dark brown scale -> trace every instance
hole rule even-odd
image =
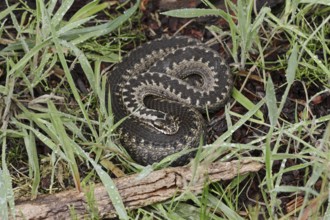
[[[183,79],[184,83],[179,83],[178,79],[160,74],[165,74],[167,68],[173,68],[173,63],[190,57],[183,51],[179,57],[175,58],[173,54],[178,53],[179,48],[189,48],[194,51],[191,47],[204,45],[193,39],[185,37],[172,37],[170,38],[164,38],[152,41],[134,50],[117,65],[115,69],[110,73],[108,80],[111,96],[111,104],[115,122],[117,122],[128,115],[131,115],[121,123],[118,129],[119,137],[119,141],[135,161],[143,165],[151,164],[159,161],[167,156],[180,151],[186,147],[190,148],[194,148],[198,147],[200,140],[205,134],[205,123],[201,113],[187,103],[179,103],[177,98],[173,97],[181,91],[183,96],[191,99],[194,103],[198,97],[199,92],[194,87],[204,88],[203,83],[198,71],[192,70],[190,79],[189,74],[178,76]],[[221,89],[217,91],[215,95],[220,99],[220,104],[215,104],[216,108],[222,107],[229,96],[232,83],[228,68],[219,57],[219,62],[211,65],[218,66],[219,76],[219,85]],[[161,59],[167,60],[168,63],[162,65],[162,70],[158,69],[156,73],[148,73],[150,68],[155,64],[155,66],[160,66]],[[187,159],[194,154],[189,154],[177,160],[174,165],[181,165],[187,162]],[[133,93],[139,86],[144,90],[139,90],[141,99],[136,101]],[[132,116],[129,109],[137,110],[137,107],[139,112]],[[203,61],[212,59],[208,53],[206,53]],[[189,86],[182,88],[185,84]],[[161,85],[165,89],[160,89]],[[188,83],[192,82],[191,87]],[[139,109],[140,105],[144,108]]]

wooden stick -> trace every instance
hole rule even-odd
[[[201,192],[206,183],[216,182],[216,181],[233,179],[235,176],[258,171],[263,167],[263,164],[249,159],[242,159],[229,162],[219,162],[210,164],[208,167],[199,166],[195,174],[190,167],[180,167],[168,168],[152,172],[143,179],[138,179],[138,174],[120,178],[114,180],[124,203],[127,209],[133,209],[164,201],[178,195],[184,191],[189,190],[197,194]],[[51,195],[43,195],[32,201],[16,202],[16,215],[17,219],[66,219],[70,218],[70,211],[69,207],[74,207],[75,213],[82,217],[88,215],[88,206],[83,192],[79,193],[75,190],[66,191]],[[112,216],[116,214],[114,208],[104,187],[100,184],[94,187],[95,206],[98,208],[99,216],[103,218]]]

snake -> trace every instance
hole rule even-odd
[[[182,165],[195,155],[196,150],[200,144],[200,139],[206,136],[206,123],[205,114],[209,112],[215,112],[224,106],[230,97],[233,81],[229,66],[224,58],[216,51],[207,46],[200,41],[191,37],[178,36],[164,37],[150,41],[132,50],[120,62],[116,64],[107,77],[106,106],[111,106],[114,123],[116,123],[116,134],[117,140],[135,162],[142,165],[147,165],[159,162],[168,156],[186,149],[190,152],[172,161],[174,165]],[[111,104],[107,105],[109,100]]]

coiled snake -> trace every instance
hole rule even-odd
[[[205,122],[202,115],[207,111],[215,111],[224,105],[228,99],[232,84],[232,78],[227,65],[218,53],[196,40],[186,37],[166,37],[149,42],[135,49],[119,63],[111,72],[108,79],[111,97],[111,105],[115,123],[125,118],[118,127],[119,141],[135,161],[143,165],[151,164],[159,161],[167,156],[180,151],[186,147],[195,148],[199,145],[200,139],[205,133]],[[177,159],[176,164],[182,164],[186,162],[188,156]]]

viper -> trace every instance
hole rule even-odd
[[[232,76],[229,68],[224,59],[214,50],[199,41],[189,37],[179,36],[175,37],[165,37],[148,42],[133,50],[116,65],[109,75],[107,80],[109,91],[105,94],[111,94],[110,99],[106,95],[106,102],[110,100],[115,123],[120,122],[117,130],[119,143],[124,147],[135,161],[143,165],[151,164],[159,161],[168,156],[184,149],[194,149],[198,147],[201,138],[205,136],[205,120],[203,116],[207,111],[214,112],[225,105],[229,97],[232,86]],[[190,153],[177,159],[175,164],[184,164],[194,153]]]

